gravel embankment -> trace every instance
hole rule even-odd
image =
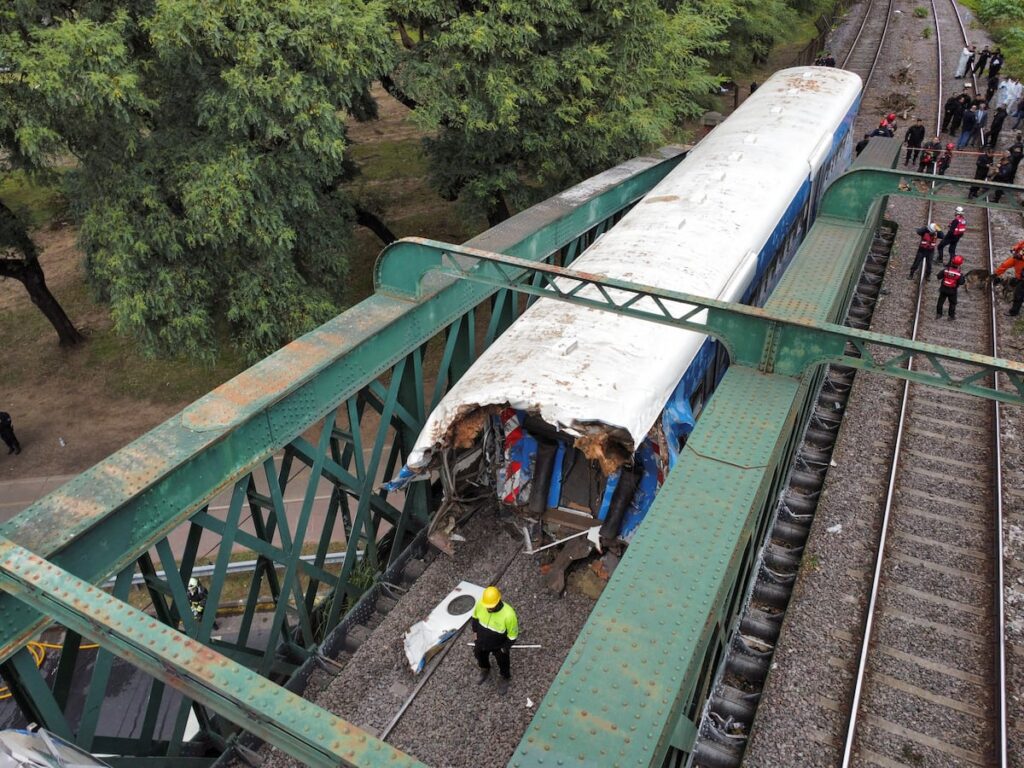
[[[840,757],[864,617],[902,383],[892,378],[859,374],[854,385],[822,497],[746,755],[746,766],[835,766]],[[1024,417],[1020,408],[1004,408],[1003,455],[1006,519],[1008,659],[1011,764],[1024,765],[1019,726],[1024,678],[1019,652],[1024,632],[1024,491]],[[865,96],[857,126],[861,135],[877,125],[884,98],[895,92],[911,95],[930,132],[936,113],[935,39],[922,37],[921,30],[936,21],[912,17],[918,3],[898,2],[880,65]],[[919,622],[938,618],[934,604],[907,599],[880,622],[878,632],[906,640],[923,658],[931,654],[966,667],[959,678],[943,678],[944,694],[957,698],[986,671],[983,663],[964,665],[963,658],[984,657],[986,649],[973,641],[929,632]],[[899,198],[891,203],[886,214],[901,226],[871,330],[909,337],[915,285],[905,279],[918,241],[912,230],[925,222],[925,205]],[[966,512],[959,524],[918,515],[911,523],[895,523],[894,549],[905,556],[933,557],[954,567],[971,567],[971,557],[948,548],[937,556],[911,537],[935,538],[936,532],[953,530],[965,548],[990,539],[990,533]],[[957,759],[869,723],[862,732],[873,744],[913,766],[959,764]],[[951,76],[962,42],[948,0],[937,3],[943,46],[945,96],[963,87]],[[919,732],[949,742],[962,738],[965,747],[978,742],[977,715],[951,712],[944,722],[916,723]],[[910,436],[915,448],[940,456],[956,449],[980,425],[950,423],[939,436]],[[935,287],[926,288],[921,335],[925,339],[960,347],[957,336],[932,317]],[[1009,244],[1024,237],[1020,215],[994,215],[996,259],[1004,258]],[[932,686],[938,670],[927,670],[908,658],[893,658],[892,674],[925,690]],[[898,497],[925,510],[945,497],[939,483],[921,485],[898,485]],[[977,227],[984,215],[977,209],[967,209],[971,228],[958,249],[970,268],[980,267],[981,240]],[[1021,360],[1024,326],[1012,331],[1005,304],[1000,304],[1002,356]],[[862,6],[855,6],[833,39],[832,50],[840,57],[856,32]],[[967,322],[988,309],[969,295],[961,300],[959,316]],[[952,575],[946,583],[949,599],[971,592]],[[974,158],[957,158],[953,174],[971,177]],[[922,396],[915,405],[919,414],[939,416],[939,409]],[[980,46],[989,42],[979,30],[970,30],[970,14],[962,8],[972,41]],[[952,217],[952,206],[939,206],[932,218],[943,225]],[[959,618],[963,624],[986,624],[990,615],[983,605],[981,615]],[[912,61],[913,84],[897,83],[898,72]],[[975,457],[961,454],[961,472],[971,474]],[[914,617],[912,624],[891,618],[902,611]],[[865,694],[869,704],[884,693],[873,689]],[[1000,146],[1008,144],[1014,132],[1004,129]],[[907,726],[913,728],[915,711],[905,712]],[[974,491],[968,488],[959,494],[967,499]]]
[[[506,697],[499,697],[494,684],[496,668],[490,681],[478,687],[469,629],[461,635],[388,738],[388,742],[431,766],[474,767],[505,766],[595,603],[571,585],[562,599],[545,591],[537,557],[519,554],[498,584],[505,598],[516,610],[521,624],[520,644],[539,644],[543,648],[513,650],[511,687]],[[522,536],[512,536],[492,509],[477,513],[460,532],[468,541],[457,544],[455,558],[439,555],[347,662],[342,672],[311,699],[318,705],[376,734],[385,728],[421,679],[409,670],[402,644],[405,630],[425,616],[461,579],[485,586],[523,545]],[[264,746],[265,768],[298,767],[297,761]]]

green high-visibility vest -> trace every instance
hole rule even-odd
[[[499,610],[492,612],[485,607],[482,602],[478,601],[474,609],[473,618],[477,620],[482,627],[499,634],[504,634],[511,640],[515,640],[518,635],[518,621],[515,611],[507,602],[503,602]]]

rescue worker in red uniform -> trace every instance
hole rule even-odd
[[[500,676],[497,683],[499,695],[507,693],[510,677],[510,650],[518,636],[519,629],[517,615],[511,606],[503,601],[500,591],[494,586],[488,586],[474,608],[471,624],[476,637],[474,645],[474,655],[480,670],[478,685],[488,680],[491,669],[489,657],[493,653],[498,664]]]
[[[938,255],[940,263],[945,260],[944,251],[947,246],[949,247],[949,254],[950,258],[956,255],[956,248],[961,238],[966,231],[966,220],[964,214],[964,208],[958,205],[955,210],[955,214],[938,246]]]
[[[922,260],[925,264],[925,279],[929,279],[932,269],[932,257],[941,231],[934,223],[930,223],[926,226],[918,228],[915,233],[920,236],[919,246],[907,278],[913,280]]]
[[[949,320],[954,321],[958,297],[958,288],[964,283],[965,279],[960,268],[963,263],[963,257],[957,255],[952,258],[950,266],[943,268],[937,276],[940,282],[939,293],[936,308],[936,318],[942,318],[944,305],[947,299],[949,300]]]
[[[951,143],[947,143],[945,149],[939,157],[936,163],[936,170],[939,175],[945,175],[951,164],[953,159],[953,154],[955,149],[955,145]]]
[[[1014,271],[1017,281],[1015,287],[1009,315],[1018,317],[1024,300],[1024,239],[1013,246],[1010,258],[1006,259],[994,272],[994,281],[1000,284],[1003,280],[1002,275],[1010,269]]]

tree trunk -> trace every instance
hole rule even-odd
[[[359,206],[354,206],[356,217],[356,223],[369,229],[386,245],[395,242],[398,238],[382,220],[373,213],[366,209]]]
[[[511,214],[503,194],[499,192],[494,200],[488,208],[487,215],[488,224],[491,228],[510,218]]]
[[[0,200],[0,249],[13,248],[22,253],[22,259],[0,258],[0,278],[7,277],[19,280],[23,284],[31,299],[53,326],[58,335],[61,346],[73,346],[85,341],[84,335],[78,331],[57,300],[48,289],[35,245],[23,224],[4,203]]]

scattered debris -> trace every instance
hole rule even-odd
[[[842,532],[842,524],[836,524],[831,526],[826,529],[828,533],[832,533],[834,534]]]
[[[531,709],[533,708],[534,704],[534,702],[528,697],[527,696],[526,703],[526,708]]]
[[[428,661],[439,651],[446,641],[455,635],[470,618],[477,601],[482,597],[485,588],[462,580],[430,613],[426,620],[417,622],[404,635],[404,646],[406,657],[414,674],[421,672]]]

